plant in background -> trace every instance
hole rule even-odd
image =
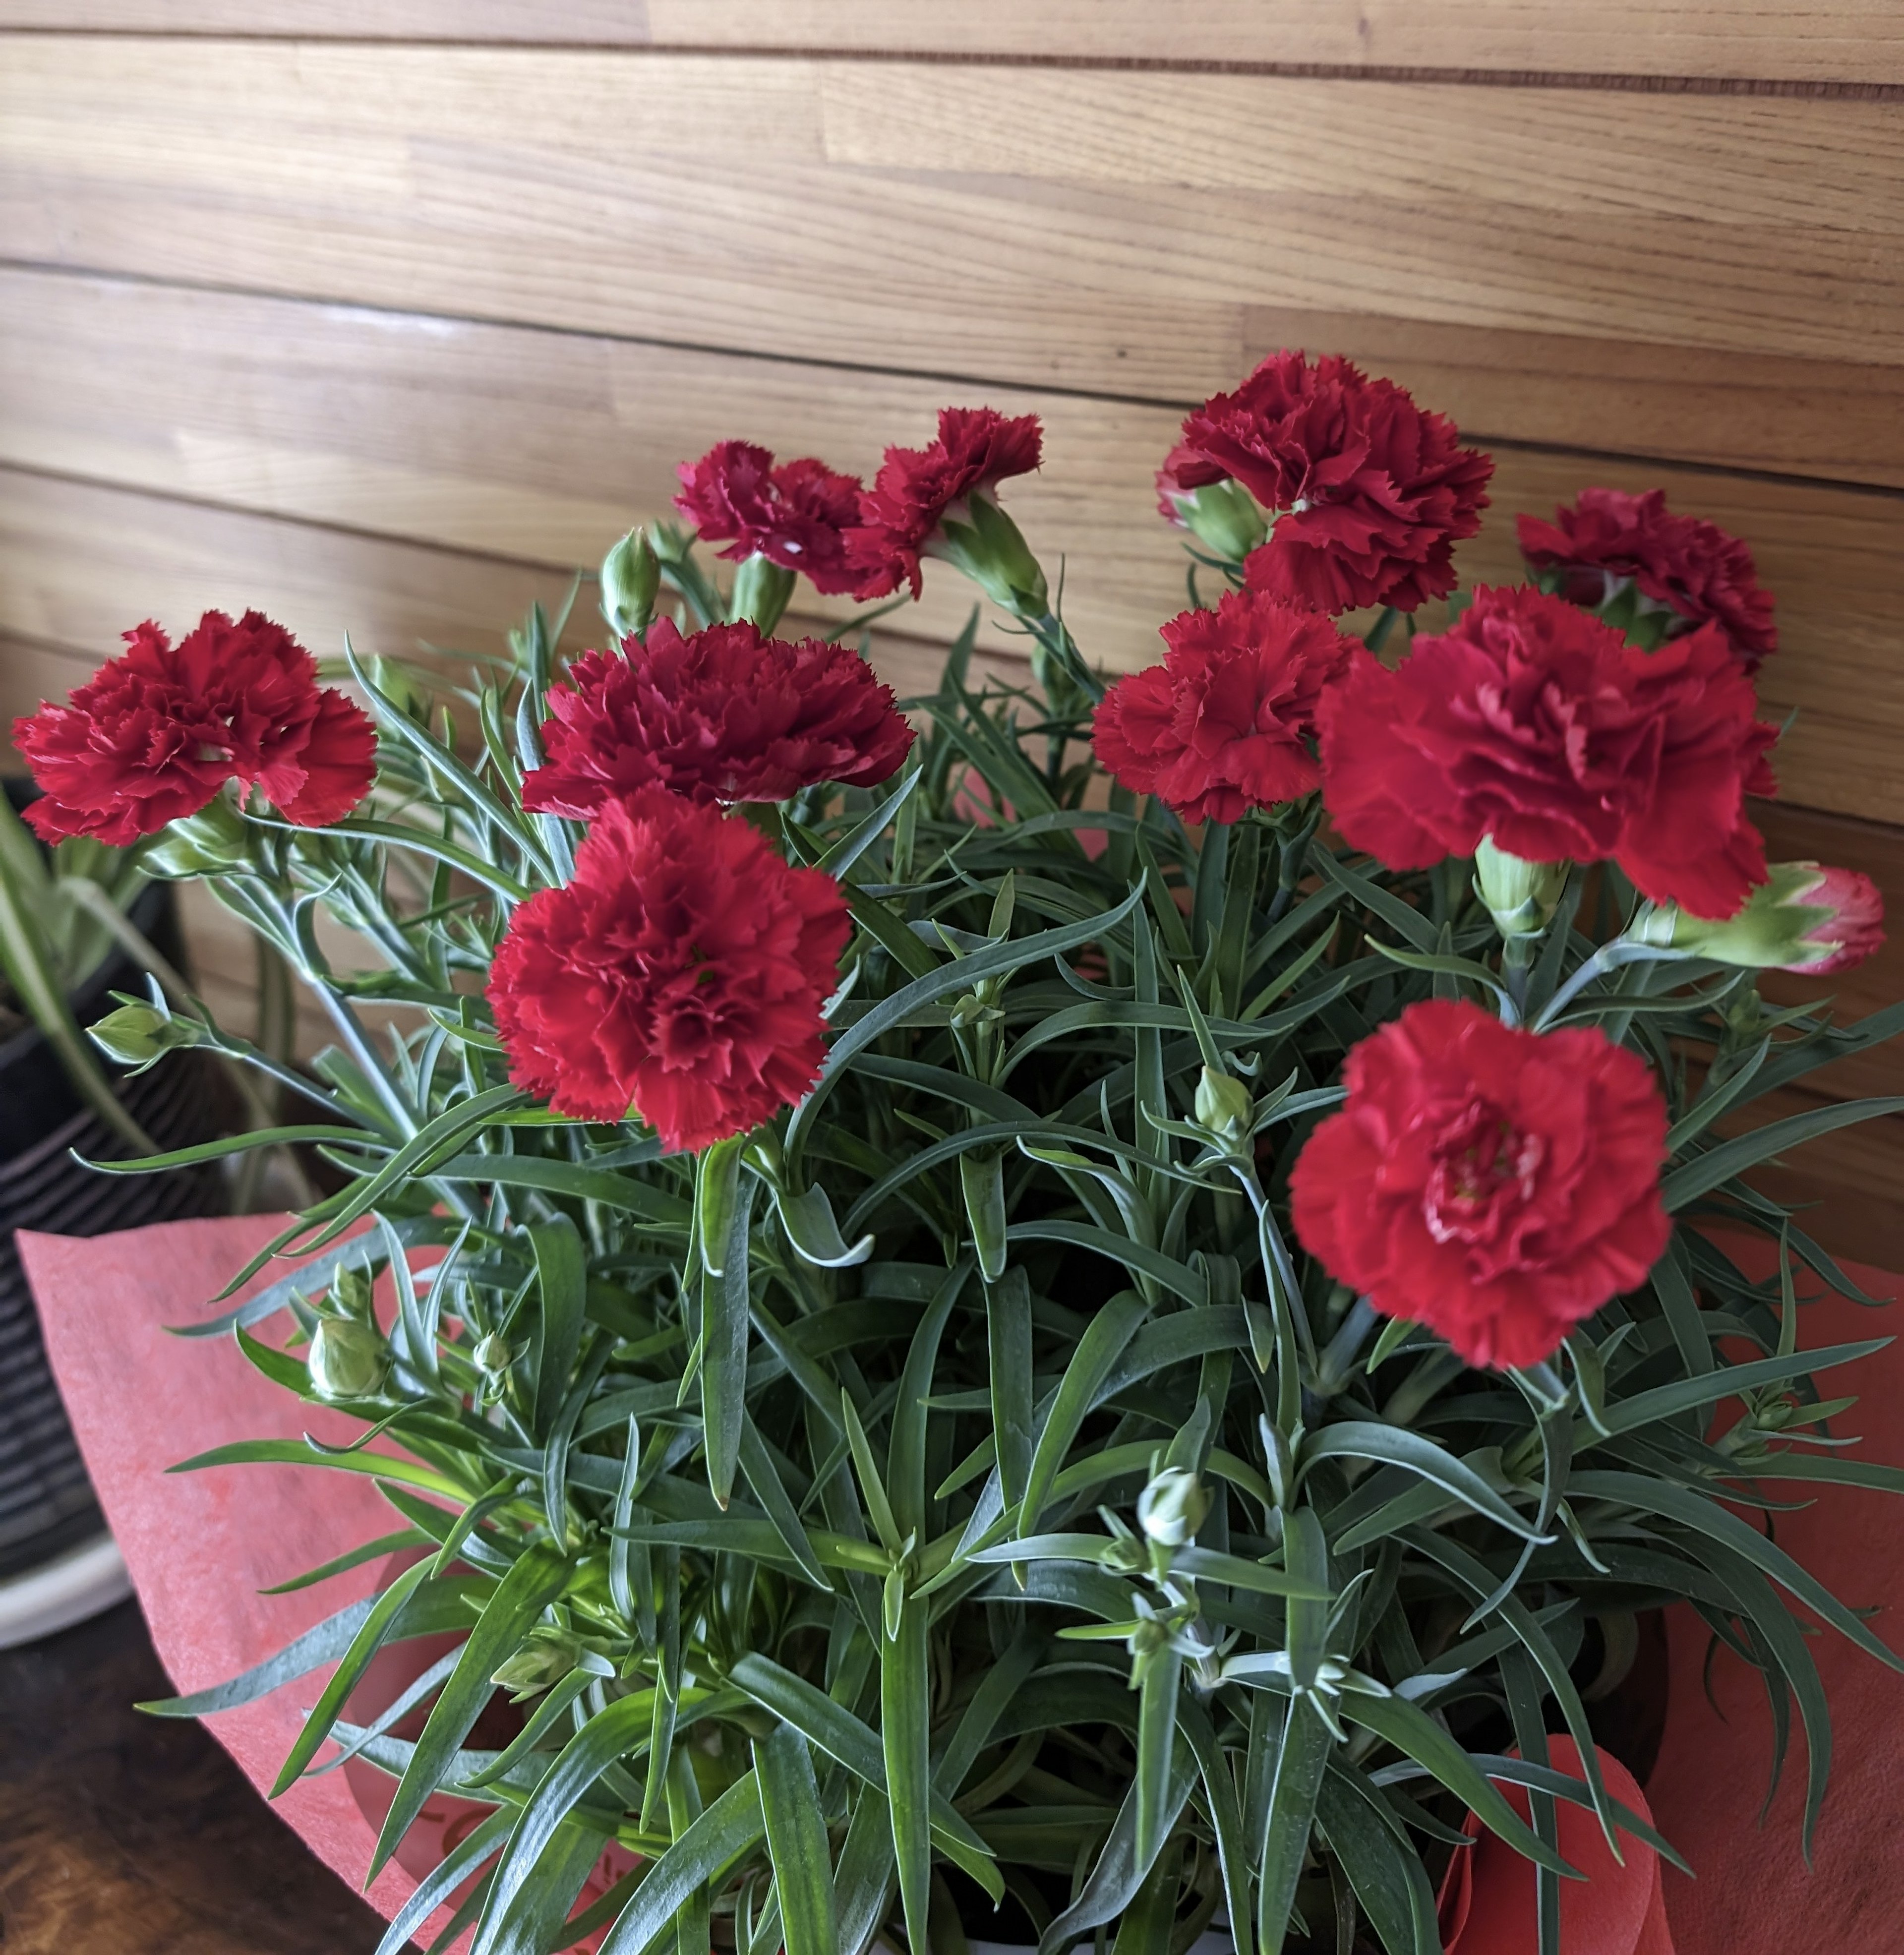
[[[1748,676],[1717,629],[1620,631],[1555,589],[1482,592],[1437,634],[1415,629],[1477,521],[1490,464],[1390,384],[1286,354],[1191,418],[1160,488],[1228,594],[1166,623],[1164,663],[1110,686],[1084,661],[997,485],[1038,462],[1037,424],[949,409],[931,447],[891,452],[873,486],[731,442],[683,472],[682,512],[738,565],[725,590],[670,526],[625,538],[603,566],[611,645],[560,674],[540,613],[518,638],[518,666],[435,704],[351,660],[378,729],[374,791],[323,808],[232,735],[210,759],[181,694],[140,707],[188,741],[197,800],[153,860],[205,880],[316,990],[340,1037],[301,1091],[323,1118],[223,1144],[316,1145],[340,1178],[231,1286],[285,1257],[292,1269],[209,1324],[286,1387],[360,1417],[382,1450],[258,1441],[193,1462],[294,1460],[375,1474],[400,1527],[309,1578],[404,1549],[401,1572],[256,1672],[169,1712],[225,1707],[332,1664],[281,1786],[341,1744],[395,1781],[377,1866],[439,1790],[489,1809],[392,1925],[386,1955],[468,1878],[478,1950],[722,1946],[750,1955],[957,1947],[996,1903],[1050,1955],[1116,1922],[1119,1950],[1173,1950],[1220,1916],[1238,1947],[1437,1951],[1437,1878],[1485,1828],[1537,1865],[1541,1949],[1559,1947],[1559,1805],[1664,1850],[1601,1765],[1587,1700],[1617,1678],[1636,1611],[1689,1601],[1805,1727],[1808,1831],[1824,1797],[1829,1717],[1795,1601],[1884,1662],[1891,1652],[1757,1522],[1818,1482],[1904,1488],[1904,1475],[1846,1456],[1816,1380],[1876,1347],[1802,1348],[1798,1273],[1858,1292],[1794,1219],[1742,1177],[1802,1140],[1901,1103],[1837,1104],[1744,1126],[1749,1103],[1904,1025],[1762,1004],[1758,968],[1846,963],[1877,941],[1874,894],[1839,871],[1766,864],[1742,798],[1770,785]],[[974,686],[970,627],[912,717],[837,646],[771,639],[798,575],[869,597],[914,587],[925,556],[953,562],[1031,638],[1030,683]],[[464,1640],[369,1727],[341,1711],[382,1647],[449,1629]],[[321,908],[375,946],[376,968],[332,970],[311,926]],[[572,1920],[581,1882],[612,1841],[630,1871]],[[62,713],[114,726],[114,667]],[[520,1727],[479,1744],[478,1717],[506,1689]],[[124,804],[105,760],[86,777],[102,821]],[[1358,641],[1331,617],[1382,603]]]

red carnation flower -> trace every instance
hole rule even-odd
[[[1254,591],[1230,591],[1214,610],[1188,610],[1161,628],[1168,649],[1163,663],[1119,680],[1097,710],[1092,739],[1100,762],[1127,788],[1156,795],[1186,819],[1234,822],[1248,807],[1270,808],[1314,790],[1321,778],[1311,750],[1316,707],[1324,688],[1345,669],[1352,644],[1321,615]]]
[[[1166,515],[1175,514],[1173,497],[1229,477],[1240,481],[1265,508],[1279,512],[1270,540],[1248,558],[1245,572],[1252,587],[1332,614],[1380,603],[1409,611],[1453,588],[1452,544],[1476,533],[1494,464],[1485,453],[1462,447],[1451,421],[1419,408],[1406,391],[1386,379],[1371,379],[1349,361],[1333,354],[1309,365],[1300,352],[1284,351],[1264,361],[1235,393],[1214,396],[1189,416],[1157,485]]]
[[[1508,1028],[1471,1003],[1435,1001],[1415,1004],[1349,1053],[1345,1104],[1317,1129],[1295,1163],[1290,1185],[1295,1232],[1333,1276],[1364,1292],[1382,1313],[1427,1324],[1471,1365],[1500,1368],[1530,1365],[1549,1356],[1573,1324],[1642,1281],[1666,1247],[1670,1228],[1658,1188],[1667,1130],[1667,1108],[1650,1071],[1641,1058],[1590,1028],[1539,1034]]]
[[[27,819],[46,840],[84,834],[121,847],[206,807],[230,779],[260,788],[287,820],[319,827],[338,821],[367,794],[375,775],[376,738],[370,720],[340,691],[319,688],[315,661],[284,628],[252,610],[235,624],[226,613],[210,610],[177,647],[150,621],[125,634],[129,650],[102,666],[61,706],[49,704],[14,723],[13,738],[44,793],[27,809]]]
[[[718,444],[697,463],[681,464],[677,472],[683,488],[674,502],[705,540],[730,544],[719,554],[732,561],[759,554],[784,568],[802,574],[823,593],[836,594],[852,590],[860,575],[848,565],[844,533],[857,521],[862,486],[858,477],[832,471],[817,459],[804,457],[777,466],[769,450],[732,439]]]
[[[587,820],[612,798],[656,784],[697,801],[777,801],[821,781],[864,786],[886,779],[903,762],[914,736],[887,688],[850,649],[810,639],[794,643],[763,638],[751,622],[716,625],[686,638],[665,617],[650,625],[644,643],[630,638],[619,652],[589,650],[573,666],[568,682],[550,688],[543,735],[548,763],[525,777],[522,804],[528,810]]]
[[[1473,852],[1483,838],[1530,861],[1616,860],[1644,894],[1706,918],[1731,917],[1767,875],[1763,841],[1745,814],[1745,796],[1775,792],[1765,753],[1777,735],[1756,719],[1753,687],[1716,628],[1707,626],[1650,654],[1628,645],[1617,631],[1557,597],[1522,587],[1482,590],[1447,633],[1415,639],[1411,654],[1391,672],[1364,652],[1353,653],[1347,676],[1324,697],[1319,713],[1326,799],[1342,836],[1393,869],[1419,868]]]
[[[888,594],[906,581],[917,598],[922,587],[920,558],[944,516],[962,519],[962,505],[974,496],[987,494],[1000,480],[1037,469],[1041,460],[1041,429],[1036,415],[1009,418],[988,408],[971,409],[947,408],[939,412],[938,438],[923,450],[889,447],[873,485],[861,497],[859,523],[848,535],[848,552],[861,573],[856,595],[864,599]]]
[[[1813,867],[1817,880],[1796,898],[1804,905],[1826,913],[1813,922],[1803,938],[1808,955],[1783,968],[1817,975],[1830,974],[1855,967],[1878,952],[1887,940],[1882,927],[1885,908],[1881,892],[1874,880],[1861,873],[1835,866]]]
[[[1516,519],[1521,549],[1530,565],[1566,572],[1563,590],[1570,601],[1596,609],[1613,593],[1620,579],[1631,578],[1646,598],[1673,613],[1679,632],[1710,622],[1722,627],[1737,655],[1750,669],[1777,647],[1773,595],[1758,586],[1752,553],[1745,544],[1709,522],[1669,512],[1662,490],[1637,495],[1602,488],[1588,488],[1571,505],[1558,508],[1552,524],[1525,515]]]
[[[789,867],[750,823],[652,788],[629,799],[606,803],[578,852],[571,883],[537,893],[518,908],[493,962],[488,993],[515,1082],[571,1117],[615,1122],[635,1110],[673,1151],[694,1150],[758,1125],[810,1088],[824,1054],[823,1007],[836,984],[836,965],[850,933],[849,911],[836,883],[820,871]]]

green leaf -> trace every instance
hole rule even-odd
[[[930,1604],[915,1597],[903,1601],[896,1630],[880,1651],[882,1741],[895,1860],[909,1945],[914,1948],[927,1948],[930,1856],[930,1805],[929,1638]]]
[[[1304,1696],[1291,1699],[1278,1748],[1267,1812],[1267,1823],[1260,1859],[1257,1931],[1259,1955],[1280,1955],[1288,1935],[1290,1915],[1305,1859],[1320,1790],[1334,1742],[1321,1717]]]
[[[1012,1267],[985,1292],[990,1387],[998,1470],[1005,1503],[1008,1507],[1019,1507],[1027,1491],[1033,1451],[1034,1386],[1033,1319],[1028,1280],[1023,1268]]]
[[[1725,1141],[1671,1170],[1662,1182],[1662,1197],[1668,1212],[1676,1212],[1742,1172],[1806,1141],[1853,1124],[1904,1110],[1904,1095],[1838,1103],[1786,1117],[1751,1132]]]
[[[412,1937],[477,1868],[497,1852],[506,1837],[516,1816],[514,1807],[505,1805],[488,1815],[423,1878],[394,1916],[375,1955],[401,1955],[411,1947]]]
[[[957,1155],[961,1187],[971,1239],[977,1254],[980,1274],[987,1284],[997,1282],[1005,1273],[1007,1259],[1007,1214],[1002,1154],[995,1150],[964,1151]]]
[[[296,1782],[324,1742],[348,1697],[386,1641],[400,1612],[420,1584],[431,1575],[432,1563],[426,1559],[404,1570],[376,1600],[307,1718],[267,1796],[275,1799]]]
[[[1039,1955],[1067,1955],[1079,1937],[1120,1916],[1134,1898],[1151,1868],[1136,1852],[1136,1788],[1133,1785],[1120,1809],[1092,1870],[1072,1905],[1050,1922],[1039,1939]],[[1163,1826],[1166,1835],[1186,1802],[1198,1776],[1194,1757],[1188,1742],[1179,1742],[1172,1752],[1171,1773],[1164,1804],[1169,1813]]]
[[[1149,1305],[1134,1291],[1123,1291],[1112,1297],[1089,1321],[1078,1342],[1046,1415],[1031,1461],[1025,1494],[1018,1507],[1015,1532],[1022,1535],[1034,1532],[1048,1498],[1051,1485],[1080,1431],[1099,1388],[1148,1314]]]
[[[652,1866],[601,1944],[600,1955],[644,1955],[696,1891],[763,1838],[765,1826],[759,1781],[751,1769],[711,1803]]]
[[[498,1584],[465,1645],[459,1662],[430,1714],[401,1781],[378,1840],[367,1878],[375,1878],[437,1787],[493,1691],[491,1675],[512,1652],[544,1607],[562,1595],[571,1572],[568,1560],[546,1545],[538,1544],[528,1548]]]
[[[521,1815],[494,1877],[489,1900],[469,1955],[493,1955],[505,1935],[512,1931],[529,1903],[525,1891],[531,1875],[571,1812],[608,1767],[647,1735],[653,1708],[647,1692],[616,1700],[597,1713],[571,1736],[543,1776]]]
[[[1601,1428],[1609,1437],[1743,1392],[1787,1381],[1863,1358],[1886,1347],[1893,1340],[1881,1338],[1739,1364],[1657,1387],[1608,1404],[1602,1413]],[[1582,1443],[1593,1443],[1591,1435]]]
[[[924,1532],[927,1521],[926,1469],[929,1398],[945,1325],[971,1272],[970,1260],[961,1259],[946,1277],[921,1321],[908,1352],[892,1411],[886,1478],[895,1524],[902,1537]]]
[[[838,1913],[826,1829],[821,1815],[820,1794],[807,1742],[798,1729],[783,1723],[754,1749],[754,1765],[785,1939],[785,1955],[838,1955]]]
[[[1402,1427],[1372,1421],[1343,1421],[1327,1425],[1304,1439],[1298,1476],[1304,1476],[1314,1462],[1330,1458],[1353,1457],[1403,1468],[1436,1485],[1468,1506],[1524,1539],[1541,1542],[1547,1538],[1468,1465],[1422,1434]]]
[[[545,1437],[554,1425],[568,1393],[580,1345],[585,1312],[587,1261],[581,1236],[574,1223],[564,1215],[526,1229],[533,1255],[540,1305],[534,1363],[535,1432]]]
[[[727,1237],[719,1258],[722,1274],[704,1266],[700,1287],[702,1356],[700,1380],[706,1462],[710,1489],[722,1510],[728,1506],[740,1460],[741,1430],[745,1422],[751,1297],[749,1237],[754,1179],[751,1175],[724,1214]]]
[[[1176,1742],[1177,1712],[1182,1667],[1182,1657],[1175,1648],[1166,1647],[1143,1661],[1135,1785],[1137,1795],[1135,1850],[1138,1859],[1147,1865],[1156,1860],[1175,1812],[1169,1812],[1172,1753]]]

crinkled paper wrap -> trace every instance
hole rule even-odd
[[[367,1478],[316,1468],[250,1465],[168,1476],[168,1465],[230,1440],[315,1434],[334,1441],[361,1428],[294,1399],[256,1372],[228,1339],[181,1340],[164,1327],[203,1319],[228,1277],[282,1226],[283,1217],[254,1217],[174,1223],[84,1240],[22,1233],[19,1248],[43,1316],[48,1351],[102,1503],[126,1558],[159,1655],[181,1692],[196,1691],[243,1671],[380,1582],[375,1563],[286,1597],[256,1593],[397,1525]],[[1904,1680],[1828,1632],[1809,1639],[1831,1701],[1836,1739],[1830,1789],[1808,1875],[1799,1844],[1805,1765],[1796,1718],[1783,1783],[1764,1826],[1759,1817],[1773,1742],[1765,1693],[1755,1672],[1722,1649],[1710,1671],[1717,1711],[1705,1697],[1708,1632],[1688,1610],[1671,1623],[1672,1703],[1661,1755],[1645,1789],[1657,1825],[1697,1870],[1696,1881],[1664,1869],[1665,1894],[1677,1955],[1897,1954],[1904,1912]],[[1878,1633],[1904,1647],[1904,1503],[1877,1492],[1821,1488],[1810,1506],[1777,1517],[1779,1541],[1852,1607],[1881,1606]],[[275,1809],[325,1862],[356,1887],[369,1862],[375,1834],[342,1772],[300,1781]],[[211,1730],[261,1791],[272,1782],[322,1683],[321,1671],[209,1721]],[[1904,1464],[1904,1342],[1836,1376],[1860,1401],[1838,1428],[1868,1436],[1854,1457]],[[1810,1347],[1892,1331],[1891,1318],[1833,1295],[1805,1307],[1801,1342]],[[370,1887],[369,1899],[390,1917],[414,1890],[415,1875],[393,1862]],[[1850,1274],[1874,1296],[1897,1295],[1897,1279],[1853,1264]],[[1629,1955],[1629,1950],[1569,1946],[1566,1955]],[[285,1272],[278,1264],[253,1288]]]

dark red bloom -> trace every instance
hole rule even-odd
[[[1265,360],[1234,393],[1215,395],[1184,421],[1182,440],[1157,480],[1165,514],[1174,514],[1171,497],[1232,477],[1276,518],[1270,540],[1249,557],[1245,571],[1252,587],[1332,614],[1380,603],[1409,611],[1453,588],[1452,544],[1476,533],[1493,464],[1487,454],[1462,446],[1452,423],[1418,407],[1407,391],[1331,354],[1310,365],[1301,352],[1285,351]]]
[[[1708,521],[1669,512],[1663,490],[1638,494],[1589,487],[1571,505],[1558,508],[1553,524],[1524,515],[1516,518],[1520,546],[1530,565],[1566,572],[1563,592],[1571,601],[1595,609],[1606,601],[1620,579],[1631,578],[1645,597],[1673,612],[1681,632],[1708,622],[1719,625],[1748,669],[1777,648],[1773,594],[1758,586],[1753,556],[1748,546]]]
[[[27,808],[27,819],[46,840],[82,834],[122,846],[206,807],[229,779],[260,788],[287,820],[316,827],[338,822],[367,794],[375,775],[376,738],[370,720],[341,692],[319,687],[315,661],[284,628],[252,610],[235,624],[227,614],[210,610],[177,647],[150,621],[125,634],[129,650],[70,694],[65,706],[44,703],[35,715],[15,722],[13,738],[45,793]]]
[[[964,503],[974,496],[988,493],[1000,480],[1037,469],[1041,461],[1041,429],[1036,415],[1009,418],[988,408],[971,409],[948,408],[939,411],[938,439],[922,450],[889,447],[873,485],[861,496],[858,525],[848,534],[848,550],[861,577],[856,594],[863,598],[885,595],[908,581],[916,598],[921,588],[920,557],[945,515],[959,519]]]
[[[1668,1127],[1666,1104],[1644,1061],[1591,1028],[1539,1034],[1510,1028],[1469,1002],[1418,1003],[1350,1052],[1345,1106],[1318,1127],[1297,1160],[1290,1182],[1296,1234],[1332,1275],[1366,1294],[1380,1312],[1428,1325],[1471,1365],[1503,1368],[1530,1365],[1549,1356],[1572,1326],[1643,1280],[1666,1248],[1670,1229],[1658,1188]]]
[[[887,688],[851,649],[810,639],[794,643],[763,638],[751,622],[716,625],[685,638],[664,617],[650,625],[644,644],[631,638],[618,652],[589,650],[572,667],[568,682],[550,688],[543,736],[548,763],[525,777],[522,803],[527,809],[587,820],[611,798],[655,784],[697,801],[778,801],[822,781],[864,786],[886,779],[903,762],[914,736]]]
[[[681,464],[677,472],[682,486],[674,502],[706,540],[729,543],[721,556],[738,561],[757,553],[786,569],[804,575],[820,593],[834,595],[853,590],[860,575],[847,563],[845,532],[857,522],[862,486],[858,477],[834,471],[817,459],[804,457],[777,466],[769,450],[731,439],[718,444],[697,463]]]
[[[1163,663],[1119,679],[1097,708],[1092,738],[1099,760],[1122,785],[1156,795],[1187,819],[1233,822],[1249,807],[1268,808],[1314,791],[1321,779],[1312,750],[1316,708],[1324,688],[1345,669],[1352,644],[1324,616],[1254,591],[1230,591],[1214,610],[1188,610],[1161,628],[1168,648]]]
[[[824,1053],[823,1007],[837,984],[837,962],[850,934],[849,910],[836,883],[820,870],[789,867],[749,823],[652,788],[603,806],[578,853],[571,883],[540,892],[517,908],[494,960],[487,990],[515,1083],[574,1118],[619,1122],[634,1108],[672,1151],[694,1150],[760,1125],[811,1087]]]
[[[1415,639],[1411,654],[1391,672],[1364,652],[1353,654],[1347,676],[1325,697],[1319,714],[1326,799],[1342,836],[1393,869],[1418,868],[1472,852],[1484,837],[1529,861],[1616,860],[1643,894],[1702,918],[1729,918],[1767,875],[1763,842],[1745,813],[1745,796],[1775,792],[1766,756],[1777,731],[1758,722],[1753,687],[1716,627],[1706,626],[1649,654],[1626,644],[1618,631],[1557,597],[1524,587],[1482,590],[1447,633]]]

